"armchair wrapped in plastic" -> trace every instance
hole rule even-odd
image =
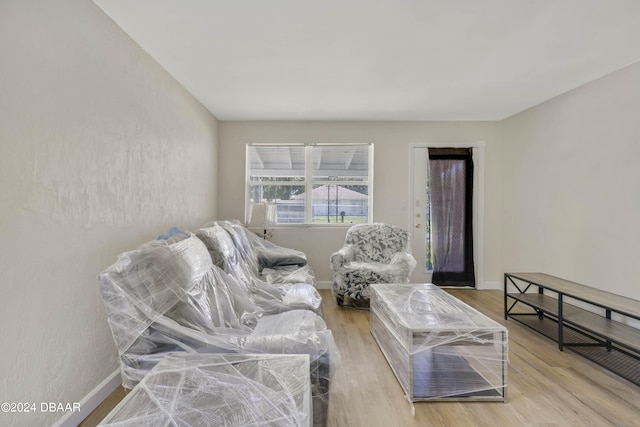
[[[320,313],[321,298],[315,287],[307,281],[313,282],[311,270],[306,266],[301,268],[297,265],[284,265],[286,259],[297,260],[302,259],[296,255],[297,251],[285,248],[275,247],[275,253],[281,254],[280,258],[272,254],[272,259],[279,258],[280,266],[274,265],[270,268],[263,268],[261,276],[259,265],[250,236],[245,235],[245,228],[235,222],[213,222],[198,231],[197,235],[206,246],[213,262],[227,273],[235,278],[260,308],[267,313],[276,313],[294,309],[308,309]]]
[[[403,283],[409,281],[409,277],[416,265],[416,261],[410,252],[408,231],[398,226],[381,223],[361,224],[352,226],[347,232],[343,247],[331,255],[330,264],[333,274],[333,294],[339,306],[347,305],[362,308],[368,308],[370,299],[369,284],[374,283]]]
[[[120,255],[116,263],[99,275],[98,280],[113,336],[119,352],[123,385],[128,388],[134,387],[166,354],[178,352],[201,353],[261,353],[306,354],[310,355],[312,390],[318,425],[326,419],[327,402],[331,368],[338,356],[332,334],[320,316],[310,310],[295,310],[269,316],[248,296],[241,283],[214,265],[205,245],[192,233],[184,233],[144,244],[137,249]]]

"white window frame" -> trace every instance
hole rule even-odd
[[[245,160],[245,223],[248,223],[251,213],[251,187],[253,183],[250,179],[250,169],[251,169],[249,152],[250,147],[261,146],[281,146],[285,147],[298,146],[296,147],[305,146],[305,178],[304,182],[305,190],[305,200],[304,223],[297,223],[274,224],[274,227],[298,227],[302,226],[307,227],[313,226],[326,227],[349,227],[355,224],[350,223],[313,223],[313,196],[312,192],[314,185],[335,184],[335,181],[321,180],[314,180],[313,153],[313,148],[320,146],[342,146],[365,145],[369,145],[368,156],[368,174],[366,182],[360,181],[354,181],[352,185],[359,185],[366,184],[368,187],[368,213],[366,223],[373,223],[373,195],[374,143],[251,143],[246,145]],[[275,182],[269,184],[278,185],[296,185],[289,181]],[[342,184],[350,185],[350,181],[341,181]]]

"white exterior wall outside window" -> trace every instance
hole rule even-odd
[[[373,172],[373,144],[248,144],[246,154],[246,185],[245,216],[248,221],[253,204],[266,203],[272,205],[276,213],[276,224],[319,224],[348,225],[371,222],[372,216]]]

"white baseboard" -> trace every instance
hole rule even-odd
[[[111,374],[103,381],[80,400],[80,411],[67,413],[55,423],[54,423],[52,427],[76,427],[118,387],[121,383],[120,369],[118,369]]]
[[[503,290],[503,285],[501,282],[497,281],[486,281],[482,283],[482,286],[478,287],[478,289],[483,290]]]
[[[486,281],[476,288],[482,290],[503,290],[503,284],[498,281]],[[316,281],[316,289],[332,289],[332,281]]]

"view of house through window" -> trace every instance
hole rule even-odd
[[[246,210],[248,215],[254,204],[267,203],[275,208],[276,224],[350,224],[371,222],[371,201],[373,144],[289,144],[285,145],[263,144],[248,144],[247,149],[247,186],[248,192]]]

